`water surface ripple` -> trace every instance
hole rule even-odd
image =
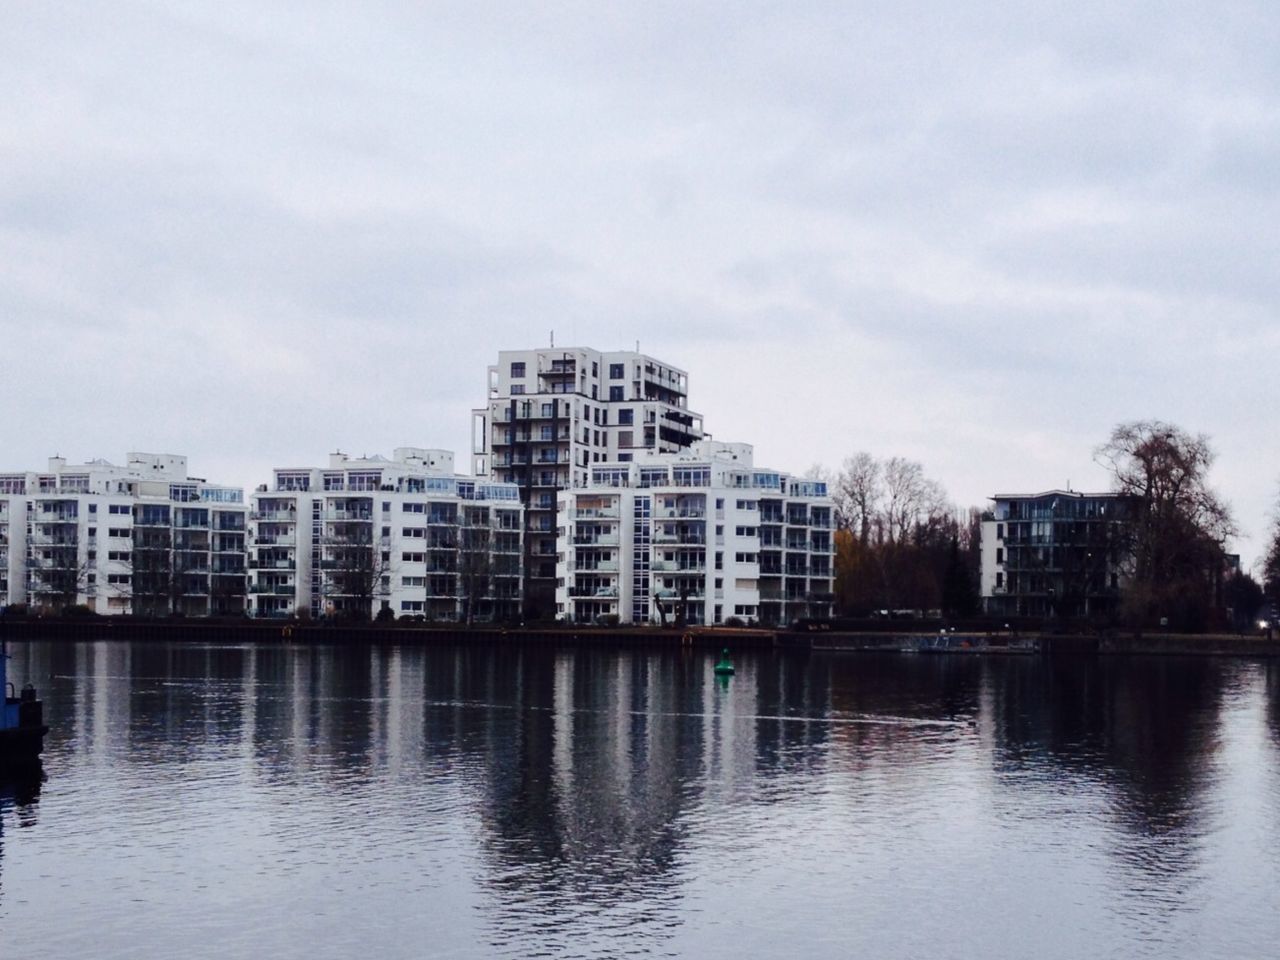
[[[726,682],[712,673],[714,658],[693,652],[456,648],[305,648],[108,643],[11,644],[13,679],[38,683],[50,725],[43,784],[0,782],[0,950],[6,956],[126,958],[527,957],[1225,958],[1272,956],[1280,924],[1280,666],[1223,659],[1075,659],[737,654],[738,674]]]

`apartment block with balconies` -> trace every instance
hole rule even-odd
[[[81,604],[101,614],[117,614],[205,616],[243,614],[246,602],[245,549],[246,510],[243,490],[188,476],[186,457],[167,454],[129,453],[123,466],[101,460],[71,466],[62,458],[50,458],[45,472],[0,474],[0,605],[18,603],[52,611]]]
[[[688,409],[688,374],[671,365],[635,351],[609,352],[577,347],[499,352],[499,362],[488,369],[488,401],[484,408],[473,411],[473,454],[475,475],[516,484],[525,510],[526,617],[550,616],[554,605],[558,492],[587,486],[593,465],[608,462],[626,463],[649,453],[674,453],[703,438],[702,417]]]
[[[357,459],[335,452],[325,468],[275,469],[272,484],[261,486],[253,496],[250,591],[252,612],[259,617],[326,616],[366,618],[387,609],[395,615],[456,622],[514,620],[520,613],[524,509],[515,484],[455,475],[451,451],[399,447],[389,460],[381,456]]]
[[[773,625],[830,616],[833,597],[833,507],[824,483],[754,466],[751,446],[702,440],[679,452],[646,453],[628,461],[592,466],[587,487],[561,492],[556,601],[558,617],[575,622],[669,623],[714,624],[732,619]]]
[[[1052,489],[1044,493],[996,495],[982,525],[981,554],[981,597],[986,612],[995,616],[1054,617],[1074,618],[1104,616],[1115,611],[1130,574],[1131,498],[1115,493],[1085,493]]]

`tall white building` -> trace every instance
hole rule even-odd
[[[519,617],[523,510],[515,484],[455,475],[452,451],[398,447],[390,461],[380,456],[357,460],[340,453],[330,455],[328,468],[274,469],[272,485],[259,487],[253,498],[250,596],[254,616],[275,617],[304,612],[314,616],[334,614],[377,615],[381,610],[439,620],[505,620]]]
[[[188,476],[186,457],[167,454],[128,453],[124,467],[101,460],[69,466],[63,458],[50,458],[46,471],[0,474],[0,605],[26,603],[33,608],[56,609],[82,603],[100,614],[195,615],[242,613],[245,608],[245,547],[246,513],[243,490]]]
[[[764,624],[786,624],[800,619],[829,617],[833,598],[833,505],[824,483],[754,466],[751,445],[704,440],[676,453],[641,453],[629,461],[591,466],[586,488],[560,492],[561,519],[556,604],[561,618],[588,623],[613,616],[625,623],[670,622],[682,613],[687,623],[721,623],[732,617]]]
[[[473,468],[476,475],[515,484],[526,507],[525,614],[532,619],[553,614],[556,571],[557,491],[588,485],[592,465],[604,462],[626,463],[645,453],[676,452],[703,438],[702,417],[688,409],[688,374],[670,364],[635,351],[600,351],[582,347],[500,351],[498,363],[488,368],[487,406],[473,411]]]

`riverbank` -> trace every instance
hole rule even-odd
[[[375,645],[380,644],[428,645],[433,644],[489,644],[654,646],[697,646],[772,647],[777,641],[776,631],[739,628],[590,627],[555,624],[514,627],[494,625],[338,623],[238,619],[147,619],[92,617],[63,618],[33,617],[0,619],[0,632],[9,640],[84,641],[110,640],[152,642]]]
[[[556,624],[523,626],[435,624],[351,624],[235,619],[218,620],[30,617],[0,619],[0,630],[8,640],[81,641],[113,640],[150,642],[378,645],[488,644],[693,647],[778,648],[846,653],[915,653],[969,655],[1184,655],[1280,657],[1280,638],[1232,634],[1102,633],[1093,634],[959,632],[944,635],[921,628],[855,632],[814,629],[802,631],[721,627],[599,627]]]

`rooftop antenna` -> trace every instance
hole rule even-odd
[[[640,352],[640,341],[637,339],[635,342],[635,352],[638,353]]]
[[[553,328],[550,332],[550,347],[554,349],[554,331]]]

